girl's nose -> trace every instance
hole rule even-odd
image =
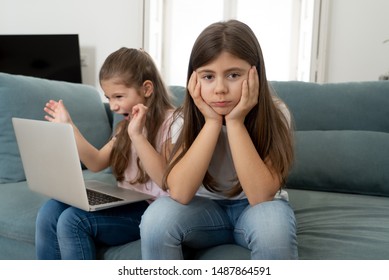
[[[110,110],[114,112],[119,110],[119,106],[114,102],[110,102]]]
[[[215,92],[217,94],[222,94],[226,93],[227,89],[223,79],[216,79]]]

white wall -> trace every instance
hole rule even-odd
[[[106,57],[112,52],[123,46],[130,47],[139,48],[143,46],[143,0],[0,0],[0,34],[79,34],[81,56],[88,65],[82,68],[83,83],[95,86],[100,90],[98,79],[98,72]]]
[[[21,34],[78,33],[80,37],[81,52],[86,58],[88,66],[82,68],[84,83],[98,87],[98,71],[107,55],[122,46],[133,47],[143,47],[143,0],[0,0],[0,34]],[[389,72],[389,43],[383,44],[384,39],[389,39],[389,0],[330,0],[329,30],[327,35],[327,52],[325,78],[327,82],[361,81],[366,80],[377,80],[380,75]]]
[[[389,39],[389,0],[331,0],[330,7],[326,68],[326,82],[333,82],[361,81],[374,80],[378,80],[379,76],[389,72],[389,43],[383,44],[384,39]]]

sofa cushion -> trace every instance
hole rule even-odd
[[[288,188],[308,189],[322,191],[353,193],[371,195],[389,196],[389,133],[366,131],[297,131],[295,141],[295,164],[287,181]]]
[[[106,142],[110,135],[111,131],[110,125],[100,95],[97,90],[90,86],[65,82],[47,80],[38,78],[0,73],[0,125],[1,129],[0,140],[0,183],[4,183],[15,182],[25,180],[25,177],[12,125],[11,118],[14,117],[43,120],[45,113],[43,109],[46,103],[50,99],[58,100],[62,98],[71,115],[73,120],[87,140],[95,146],[99,148]]]
[[[45,196],[31,191],[28,187],[25,181],[14,183],[0,184],[1,201],[0,208],[0,240],[10,240],[19,241],[28,244],[35,244],[35,221],[38,210],[47,199]]]
[[[351,260],[389,260],[388,242],[389,222],[388,216],[389,208],[388,198],[384,197],[337,193],[290,189],[288,190],[290,202],[294,210],[297,223],[297,236],[299,255],[299,259],[324,260],[336,260],[340,259]]]

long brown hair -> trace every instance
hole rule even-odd
[[[253,107],[246,117],[244,122],[258,153],[262,159],[271,161],[272,166],[279,175],[283,185],[291,167],[293,159],[293,142],[292,131],[285,116],[274,103],[275,93],[267,81],[264,60],[258,40],[248,25],[236,20],[230,20],[225,22],[217,22],[204,29],[195,42],[191,52],[187,75],[187,83],[194,70],[213,61],[224,51],[246,61],[251,65],[256,66],[259,77],[259,94],[257,106]],[[181,159],[191,146],[206,121],[200,111],[196,106],[187,89],[185,100],[179,112],[184,118],[183,128],[172,152],[174,156],[181,148],[181,153],[169,164],[163,187],[168,188],[166,178],[168,174],[177,162]],[[207,171],[203,180],[203,184],[208,191],[218,192],[218,184]],[[238,194],[243,190],[239,182],[226,193],[230,197]]]
[[[145,80],[150,80],[153,84],[154,88],[154,92],[147,100],[145,105],[148,109],[145,126],[148,140],[155,149],[156,147],[156,140],[160,127],[165,119],[167,110],[172,109],[173,107],[169,93],[152,59],[149,54],[142,50],[127,48],[123,47],[109,55],[103,64],[100,70],[99,77],[100,82],[114,78],[119,78],[122,83],[127,87],[132,87],[139,91]],[[128,121],[123,120],[117,124],[116,131],[116,139],[110,157],[110,163],[113,173],[118,181],[124,181],[124,173],[129,163],[131,156],[131,141],[127,131]],[[137,177],[129,183],[144,183],[149,180],[149,176],[144,170],[138,157],[137,161],[138,171]]]

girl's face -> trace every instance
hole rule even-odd
[[[239,103],[242,92],[242,85],[243,81],[248,79],[248,75],[251,65],[247,62],[227,52],[222,52],[216,59],[207,64],[200,67],[196,70],[201,86],[201,95],[204,101],[217,113],[221,115],[227,115]]]
[[[133,107],[138,104],[145,104],[146,99],[143,94],[139,93],[134,87],[128,87],[123,84],[120,80],[112,78],[114,79],[105,80],[101,81],[101,86],[110,105],[110,109],[115,113],[123,115],[126,120],[129,120],[131,116]]]

